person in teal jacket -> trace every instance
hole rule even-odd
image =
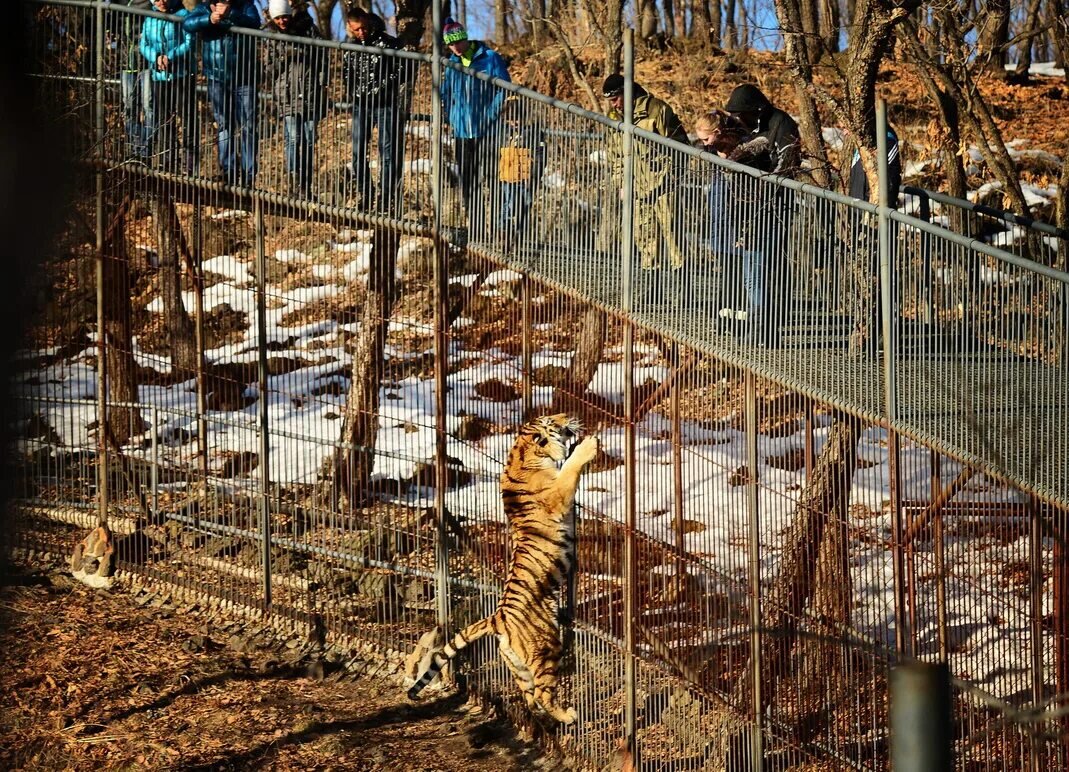
[[[491,167],[491,154],[496,153],[498,120],[505,100],[505,91],[487,81],[473,77],[467,72],[449,66],[445,71],[441,89],[441,96],[445,117],[452,129],[462,194],[467,212],[469,235],[482,233],[485,225],[480,179],[494,180],[497,176],[486,174]],[[448,60],[473,72],[485,73],[495,78],[511,82],[505,62],[499,54],[480,41],[468,40],[466,28],[449,18],[443,26],[443,39],[452,54]]]
[[[218,156],[223,175],[228,183],[251,187],[255,178],[258,140],[256,128],[258,65],[254,38],[231,33],[234,28],[260,29],[260,14],[254,0],[215,0],[199,4],[183,21],[183,29],[202,40],[201,58],[214,118],[218,128]],[[234,135],[240,127],[240,170],[238,166]]]
[[[139,49],[150,73],[155,123],[152,128],[151,145],[156,160],[163,169],[174,172],[181,171],[188,175],[196,174],[199,168],[199,133],[195,86],[195,65],[192,48],[192,36],[182,28],[182,20],[187,14],[180,0],[154,0],[153,8],[162,13],[176,14],[176,19],[147,18],[142,28]],[[176,127],[180,118],[182,126],[181,143]],[[181,146],[184,163],[179,164],[179,146]]]

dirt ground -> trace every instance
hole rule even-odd
[[[379,680],[356,681],[310,670],[307,664],[285,665],[269,651],[260,654],[235,651],[224,629],[217,629],[195,614],[137,604],[128,593],[86,588],[55,567],[30,567],[0,563],[0,657],[4,674],[0,688],[0,768],[12,770],[419,770],[427,772],[557,769],[562,765],[521,740],[505,721],[487,716],[458,695],[433,697],[424,702],[409,703],[398,686]]]

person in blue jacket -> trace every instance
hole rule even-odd
[[[208,94],[218,131],[218,158],[226,182],[251,187],[256,174],[257,148],[256,114],[258,67],[254,40],[250,37],[232,34],[233,28],[259,29],[261,25],[259,12],[254,0],[215,0],[199,4],[184,20],[182,29],[202,39],[202,65],[207,81]],[[240,128],[240,170],[238,166],[234,136]]]
[[[485,226],[480,181],[488,176],[490,154],[496,151],[497,122],[505,99],[505,92],[485,80],[475,78],[463,70],[448,66],[445,70],[441,91],[445,117],[452,129],[462,194],[467,214],[469,232],[481,232]],[[494,78],[511,81],[503,58],[481,41],[469,40],[464,26],[449,18],[443,26],[443,39],[451,54],[449,61],[473,72],[485,73]]]
[[[182,28],[182,19],[189,13],[183,8],[181,0],[154,0],[153,8],[162,13],[176,14],[177,18],[172,20],[152,17],[146,19],[142,28],[139,50],[151,75],[151,84],[155,118],[151,139],[152,152],[162,169],[174,172],[180,171],[188,175],[196,174],[199,168],[199,132],[195,85],[195,66],[192,49],[192,36]],[[176,123],[181,118],[182,133],[180,144]],[[184,163],[179,163],[179,144],[183,152]]]

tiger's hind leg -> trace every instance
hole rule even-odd
[[[506,664],[511,671],[529,709],[536,710],[534,678],[524,661],[510,646],[507,639],[501,637],[499,644],[499,651]]]
[[[556,698],[558,686],[559,646],[556,655],[544,657],[534,669],[534,700],[543,711],[559,722],[569,725],[576,721],[577,714],[574,708],[564,708],[556,702]]]

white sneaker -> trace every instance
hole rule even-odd
[[[734,313],[734,318],[738,321],[746,321],[748,318],[748,312],[745,310],[739,310]]]

